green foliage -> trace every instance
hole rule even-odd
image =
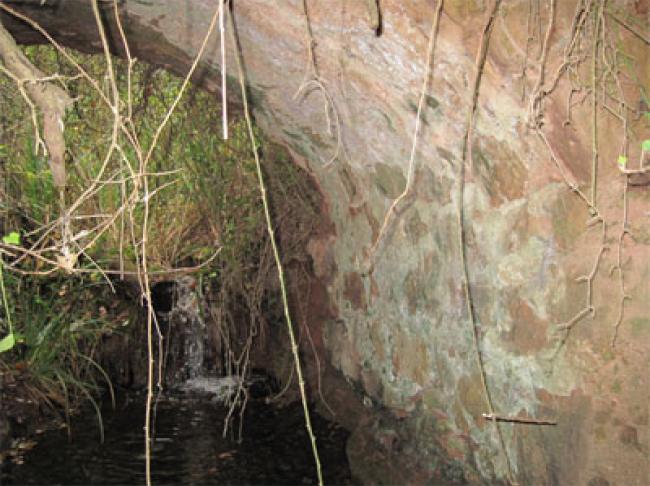
[[[150,212],[149,257],[152,268],[170,268],[179,264],[197,262],[212,254],[218,246],[224,245],[223,256],[237,259],[236,254],[248,255],[260,243],[261,207],[244,124],[236,121],[230,124],[231,139],[226,142],[220,139],[219,130],[221,123],[217,100],[213,95],[191,88],[164,129],[147,169],[149,173],[167,173],[150,177]],[[65,196],[67,201],[75,201],[98,176],[109,146],[112,112],[85,80],[72,78],[78,73],[52,48],[41,46],[31,46],[24,49],[30,60],[46,73],[56,72],[71,79],[62,83],[76,102],[64,120],[67,154],[68,185]],[[33,132],[28,111],[10,82],[0,79],[0,90],[9,120],[17,120],[9,131],[12,136],[6,140],[6,164],[4,171],[12,201],[5,223],[6,228],[31,230],[57,218],[59,214],[58,197],[45,156],[35,154]],[[163,70],[137,63],[132,73],[132,121],[141,145],[146,151],[157,128],[180,90],[182,80]],[[134,148],[121,133],[119,141],[124,153],[114,152],[101,176],[102,180],[124,182],[104,184],[93,198],[79,207],[77,215],[110,214],[117,212],[134,186],[129,170],[137,166]],[[129,269],[137,265],[136,254],[125,239],[122,218],[87,251],[95,261],[108,266],[115,264],[120,248]],[[89,56],[70,52],[95,80],[105,79],[105,62],[102,56]],[[115,60],[117,79],[121,100],[128,100],[127,71],[126,63]],[[144,206],[138,203],[130,217],[135,225],[129,234],[141,234]],[[91,231],[97,224],[97,219],[87,218],[75,223],[74,232]],[[56,229],[48,235],[56,241],[60,236]]]
[[[9,332],[0,342],[0,353],[6,352],[13,348],[16,340],[11,319],[11,315],[8,304],[8,298],[4,280],[4,263],[0,255],[0,292],[2,300],[2,304]],[[13,240],[14,238],[9,235],[4,237],[3,240],[6,239]]]
[[[8,234],[3,237],[3,241],[5,244],[12,245],[16,245],[14,246],[20,245],[20,235],[17,231],[12,231],[12,232]]]
[[[1,340],[0,341],[0,353],[8,351],[14,347],[15,343],[15,335],[12,333],[10,333]]]
[[[8,298],[3,305],[3,312],[14,317],[13,331],[0,342],[0,352],[5,351],[10,356],[2,358],[20,368],[28,380],[45,391],[49,399],[65,407],[97,388],[96,378],[98,370],[92,356],[103,335],[112,332],[114,325],[99,311],[106,308],[108,297],[93,283],[84,279],[60,277],[44,280],[35,280],[8,274],[6,289]]]
[[[60,82],[75,101],[65,120],[67,185],[62,199],[54,186],[45,156],[36,153],[29,111],[13,87],[0,77],[0,100],[5,108],[1,142],[5,152],[2,170],[9,203],[0,222],[9,244],[61,248],[61,226],[50,224],[60,217],[61,200],[75,211],[70,215],[72,235],[93,235],[99,223],[117,214],[116,219],[81,256],[76,266],[95,268],[135,270],[139,266],[146,197],[148,204],[147,257],[150,271],[196,265],[213,256],[220,247],[218,257],[200,269],[203,283],[218,294],[216,307],[227,322],[234,314],[260,316],[262,307],[276,304],[266,287],[274,271],[254,161],[244,120],[230,120],[230,140],[221,140],[220,100],[205,92],[190,87],[163,130],[148,165],[148,195],[132,175],[139,165],[136,149],[120,131],[117,142],[121,148],[107,157],[111,143],[112,112],[86,80],[73,77],[77,74],[52,48],[26,47],[27,56],[46,74],[57,73],[64,77]],[[110,319],[96,315],[103,304],[105,287],[99,273],[91,273],[82,278],[64,276],[42,279],[9,275],[8,304],[3,306],[15,319],[15,332],[9,332],[0,362],[11,368],[20,364],[46,393],[62,404],[89,396],[102,372],[94,363],[94,351],[102,336],[114,330]],[[305,257],[295,258],[302,251],[313,226],[318,202],[308,181],[290,161],[257,134],[256,145],[269,154],[264,163],[267,172],[271,202],[286,260],[306,261]],[[132,90],[127,89],[127,63],[115,60],[122,115],[128,117],[143,152],[147,151],[157,129],[180,90],[182,80],[165,71],[137,63],[132,73]],[[109,92],[104,58],[70,52],[77,62]],[[27,258],[21,263],[23,270],[40,270],[41,261]],[[126,211],[120,212],[129,194],[137,194],[138,200]],[[75,204],[90,186],[96,188],[89,197]]]
[[[35,150],[33,140],[27,139],[23,157],[19,164],[14,165],[14,169],[22,176],[21,187],[22,195],[27,208],[28,213],[37,220],[42,221],[54,208],[56,194],[51,173],[46,158],[39,155],[35,155]]]

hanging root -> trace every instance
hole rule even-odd
[[[54,183],[57,188],[62,189],[66,183],[66,171],[64,162],[65,142],[63,135],[63,121],[66,109],[72,105],[72,100],[66,92],[58,86],[47,81],[45,76],[31,63],[20,49],[12,37],[0,22],[0,58],[3,64],[2,71],[14,81],[31,110],[36,142],[35,147],[37,153],[41,147],[49,156],[49,163]],[[41,138],[36,107],[41,111],[43,122],[43,132]]]
[[[375,34],[378,38],[383,32],[383,18],[381,9],[380,4],[380,0],[365,0],[368,13],[369,21],[371,29]]]
[[[394,200],[386,214],[377,237],[370,250],[367,274],[372,274],[374,270],[376,255],[380,245],[385,237],[391,225],[396,221],[393,216],[397,217],[405,211],[413,202],[412,194],[411,193],[413,184],[416,165],[416,154],[422,118],[422,112],[427,94],[429,90],[432,78],[432,71],[434,64],[434,55],[440,16],[443,6],[444,0],[439,0],[432,22],[430,33],[426,59],[426,66],[416,115],[416,119],[408,168],[406,185],[402,193]]]
[[[324,110],[328,135],[332,136],[332,125],[334,125],[336,132],[336,145],[334,153],[327,162],[323,165],[323,169],[327,168],[337,160],[340,154],[342,146],[342,139],[340,118],[333,99],[327,88],[323,79],[320,74],[316,57],[315,50],[316,42],[312,31],[307,0],[303,0],[302,4],[305,23],[305,36],[307,40],[307,58],[305,72],[303,79],[294,96],[294,100],[302,99],[312,87],[320,92],[323,100]],[[333,122],[330,114],[330,110],[334,116]]]
[[[458,185],[458,204],[457,208],[458,226],[458,243],[462,275],[462,286],[471,327],[474,351],[477,366],[480,375],[484,398],[499,441],[500,449],[506,463],[508,480],[512,485],[516,484],[511,463],[497,416],[494,409],[493,401],[487,381],[487,375],[482,354],[480,348],[478,323],[476,318],[469,278],[469,270],[467,260],[467,246],[464,214],[465,168],[468,162],[472,167],[472,151],[471,147],[474,117],[476,111],[482,74],[486,60],[490,37],[501,0],[495,0],[490,11],[481,36],[480,45],[475,65],[476,69],[474,78],[471,104],[468,113],[461,161],[459,166]]]
[[[240,47],[236,35],[232,12],[228,11],[230,24],[231,41],[235,51],[244,112],[252,150],[254,156],[268,233],[278,274],[284,312],[288,334],[290,339],[296,374],[302,402],[306,429],[311,443],[319,485],[323,486],[322,470],[315,437],[313,432],[303,376],[296,339],[289,308],[284,272],[273,227],[266,187],[263,175],[259,153],[255,140],[247,98],[245,74],[243,70]]]

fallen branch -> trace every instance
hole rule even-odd
[[[64,161],[65,143],[63,132],[64,128],[63,121],[66,109],[74,102],[62,88],[44,80],[48,78],[32,64],[18,46],[13,38],[0,22],[0,59],[4,65],[3,71],[10,76],[17,85],[19,90],[32,109],[32,121],[34,125],[37,153],[40,145],[46,149],[49,159],[49,164],[55,186],[61,188],[65,186],[66,180],[66,173]],[[34,110],[34,104],[38,107],[42,115],[43,123],[43,134],[41,139],[38,119]]]

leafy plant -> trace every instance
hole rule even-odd
[[[9,332],[1,360],[12,370],[19,365],[51,400],[66,407],[78,400],[91,398],[103,373],[94,360],[96,348],[106,333],[114,327],[108,316],[97,316],[105,291],[98,269],[135,271],[142,261],[139,248],[147,207],[147,258],[149,270],[165,270],[202,263],[222,248],[218,256],[200,269],[200,279],[214,304],[213,325],[221,327],[229,360],[251,341],[268,319],[262,315],[280,315],[280,300],[269,285],[275,272],[254,162],[244,120],[230,120],[229,141],[220,139],[220,114],[213,95],[191,88],[168,121],[147,164],[147,194],[133,175],[137,154],[136,147],[117,134],[120,150],[110,152],[111,138],[106,134],[114,116],[95,91],[71,66],[60,62],[60,57],[51,47],[27,47],[28,57],[45,73],[56,72],[75,103],[65,118],[67,185],[61,195],[54,186],[45,157],[34,152],[34,135],[26,107],[19,97],[8,95],[10,89],[0,77],[0,94],[7,116],[0,141],[6,147],[4,173],[9,204],[0,219],[3,228],[21,229],[7,234],[5,244],[62,250],[64,241],[75,250],[84,248],[75,264],[91,272],[84,277],[56,275],[45,278],[10,276],[5,311],[15,317],[15,332]],[[255,133],[255,143],[267,156],[263,163],[268,174],[271,204],[286,261],[307,262],[304,247],[316,220],[313,216],[318,207],[317,194],[304,175],[282,152]],[[120,99],[132,99],[130,121],[142,147],[148,147],[161,120],[180,91],[182,81],[169,73],[137,62],[132,72],[132,89],[127,88],[127,63],[114,59]],[[103,79],[106,72],[105,59],[69,52],[94,79]],[[42,261],[24,257],[20,268],[38,273]],[[64,229],[59,221],[64,207],[70,227]],[[249,326],[239,326],[236,320],[244,317]],[[126,204],[129,194],[136,194],[137,199]],[[100,235],[96,229],[108,220]]]
[[[3,306],[6,316],[14,316],[13,325],[10,319],[10,335],[1,342],[0,349],[10,355],[2,358],[6,363],[15,363],[7,368],[23,374],[51,403],[57,403],[67,410],[81,399],[89,399],[98,389],[97,377],[105,379],[110,390],[112,386],[105,373],[94,360],[93,355],[103,335],[112,332],[114,325],[97,310],[104,306],[102,294],[97,292],[96,284],[79,279],[56,278],[36,281],[9,275],[8,285],[1,279],[3,295]]]
[[[0,258],[0,291],[2,298],[3,307],[5,311],[9,334],[0,340],[0,353],[8,351],[14,347],[15,343],[15,338],[9,309],[6,289],[4,284],[3,263],[2,258]]]

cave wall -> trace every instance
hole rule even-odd
[[[446,1],[440,23],[430,89],[425,105],[411,202],[393,221],[379,247],[372,272],[368,273],[370,253],[390,206],[404,189],[430,27],[436,2],[382,0],[383,34],[378,38],[370,27],[366,1],[334,0],[308,2],[317,68],[337,111],[327,120],[322,95],[315,89],[295,98],[308,67],[305,19],[300,1],[247,0],[235,2],[235,15],[256,118],[268,136],[289,147],[296,161],[312,173],[324,196],[332,226],[309,244],[317,276],[326,284],[328,309],[314,325],[323,341],[328,360],[361,396],[370,413],[354,433],[349,448],[355,473],[367,482],[505,481],[508,469],[493,425],[481,417],[487,412],[463,290],[458,239],[457,178],[477,52],[490,1]],[[623,264],[627,299],[615,349],[610,346],[621,303],[618,274],[609,270],[616,262],[622,219],[623,178],[614,164],[621,144],[619,120],[599,109],[599,210],[607,223],[606,246],[593,278],[593,313],[576,322],[564,342],[557,328],[585,308],[586,284],[575,279],[591,272],[601,248],[601,225],[585,225],[590,216],[587,205],[569,188],[544,143],[527,125],[528,96],[538,73],[534,61],[522,79],[529,1],[504,2],[495,21],[481,86],[472,144],[474,164],[465,189],[468,264],[487,379],[497,414],[554,420],[556,425],[501,424],[512,471],[522,484],[643,484],[650,473],[648,413],[650,352],[648,186],[632,187],[629,193],[628,224],[633,237],[623,240]],[[215,6],[213,1],[123,2],[120,7],[136,56],[184,73],[202,40]],[[563,80],[545,101],[543,131],[565,175],[588,193],[592,156],[590,102],[576,105],[568,126],[566,104],[570,86]],[[25,10],[64,43],[92,51],[100,48],[86,2],[70,0],[30,6]],[[557,2],[556,22],[549,39],[548,76],[555,72],[567,41],[576,1]],[[219,85],[219,46],[214,36],[196,80],[215,92]],[[647,54],[646,45],[632,34],[623,34],[627,50],[642,60]],[[2,18],[23,42],[39,41],[27,26]],[[648,19],[644,2],[612,2]],[[632,66],[641,83],[647,86],[650,75],[647,61]],[[639,139],[649,138],[642,120],[636,124]],[[341,146],[337,151],[335,120],[340,124]],[[541,24],[545,28],[549,12],[542,9]],[[234,77],[229,95],[237,99]],[[228,72],[235,73],[232,54]]]

